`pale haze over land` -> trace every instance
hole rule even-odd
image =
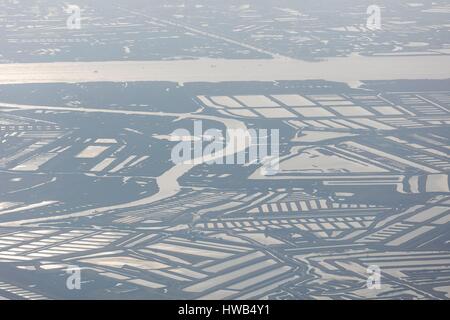
[[[450,1],[383,1],[337,0],[262,0],[240,1],[196,0],[162,1],[138,0],[102,1],[0,0],[0,299],[450,299],[450,145]],[[174,155],[188,159],[182,162],[174,161]]]

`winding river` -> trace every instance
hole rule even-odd
[[[148,197],[130,202],[109,206],[101,207],[63,215],[29,219],[0,223],[0,226],[20,226],[25,224],[46,222],[70,218],[75,218],[95,215],[114,210],[124,209],[151,204],[171,197],[177,194],[181,189],[178,179],[188,172],[194,167],[203,163],[228,156],[245,150],[251,142],[251,135],[247,133],[246,143],[240,144],[233,143],[239,138],[235,135],[241,132],[247,132],[247,126],[243,122],[238,120],[200,114],[155,112],[101,109],[97,108],[81,108],[61,107],[30,105],[20,105],[16,104],[0,103],[0,106],[14,109],[29,110],[40,110],[63,111],[90,113],[103,113],[133,115],[161,116],[166,117],[175,117],[181,119],[194,119],[215,121],[220,122],[225,126],[229,133],[231,143],[227,143],[224,149],[211,156],[193,159],[192,164],[181,163],[175,165],[160,176],[156,178],[158,192]]]

